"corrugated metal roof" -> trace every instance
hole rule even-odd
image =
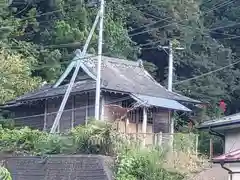
[[[240,113],[236,113],[238,114],[232,114],[234,115],[227,116],[213,120],[209,121],[207,121],[201,124],[198,128],[201,129],[206,129],[210,127],[213,128],[223,126],[228,126],[233,124],[237,124],[240,123]]]
[[[217,163],[226,162],[224,163],[231,162],[240,162],[240,149],[233,151],[222,155],[214,158],[211,160],[215,163]]]
[[[184,111],[192,111],[178,102],[174,100],[173,100],[157,97],[148,96],[146,95],[132,94],[132,96],[135,100],[139,101],[145,105],[150,106],[154,106],[161,107],[169,109],[179,110]]]

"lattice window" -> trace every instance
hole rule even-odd
[[[122,101],[121,106],[125,108],[130,108],[132,106],[133,102],[133,100],[130,99]]]
[[[147,121],[148,123],[153,124],[153,109],[151,108],[152,109],[148,109],[147,112]]]
[[[152,124],[153,124],[153,108],[149,108],[148,110],[147,108],[147,123]],[[142,124],[143,120],[143,109],[141,108],[139,108],[137,112],[139,115],[139,122],[141,122]]]

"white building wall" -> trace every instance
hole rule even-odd
[[[240,180],[240,163],[236,162],[237,163],[229,163],[224,166],[226,166],[233,172],[232,177],[232,179],[230,177],[232,175],[229,174],[229,180],[236,180]]]
[[[239,149],[240,149],[240,129],[233,129],[235,130],[230,130],[226,132],[225,133],[225,153]]]

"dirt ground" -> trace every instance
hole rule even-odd
[[[192,180],[228,180],[228,172],[226,170],[222,169],[220,165],[211,165],[213,166],[197,174]]]

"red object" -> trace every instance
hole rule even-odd
[[[222,99],[219,104],[220,109],[224,112],[226,111],[226,105],[224,101]]]
[[[233,151],[222,155],[214,158],[213,159],[212,158],[213,162],[217,163],[226,162],[240,162],[240,149]]]

